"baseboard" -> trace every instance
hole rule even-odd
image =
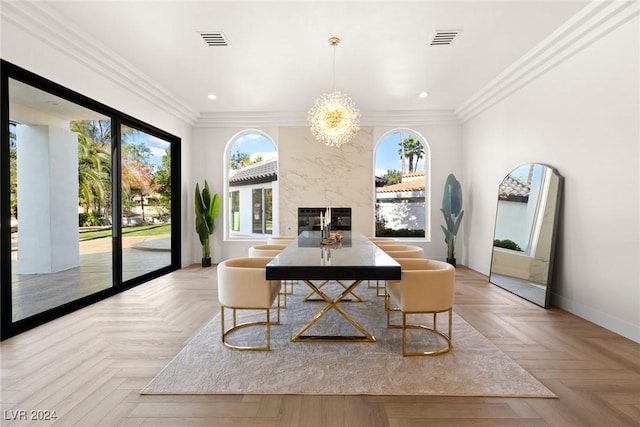
[[[640,325],[635,325],[616,317],[600,311],[552,292],[551,299],[552,305],[560,308],[566,311],[616,333],[640,344]]]

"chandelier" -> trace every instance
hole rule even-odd
[[[333,92],[328,94],[324,94],[317,98],[313,106],[308,113],[308,119],[310,123],[310,129],[314,137],[328,146],[340,147],[343,144],[350,141],[359,130],[360,111],[356,108],[352,99],[347,95],[335,90],[335,49],[340,41],[339,37],[330,37],[329,42],[334,49],[333,56]]]

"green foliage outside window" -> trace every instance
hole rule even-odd
[[[518,244],[511,240],[507,239],[501,240],[497,239],[495,240],[494,241],[494,247],[498,247],[512,250],[517,251],[522,251]]]
[[[405,228],[399,229],[382,228],[376,230],[376,237],[425,237],[425,233],[424,229],[409,229]]]
[[[92,211],[93,212],[83,213],[79,213],[79,227],[84,227],[103,226],[103,215],[98,212]]]

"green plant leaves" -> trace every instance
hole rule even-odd
[[[461,224],[464,213],[462,209],[462,192],[460,182],[456,179],[454,174],[449,174],[446,180],[445,184],[441,211],[445,219],[446,227],[440,225],[445,235],[445,241],[447,244],[448,258],[455,258],[455,242],[457,234]]]
[[[211,192],[207,181],[205,180],[204,188],[200,191],[199,183],[196,184],[195,193],[195,228],[202,246],[203,252],[203,258],[210,258],[210,246],[209,237],[213,232],[215,228],[215,220],[219,214],[220,204],[220,199],[217,193],[211,196]]]

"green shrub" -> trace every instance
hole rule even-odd
[[[518,244],[509,239],[501,240],[496,239],[495,241],[494,239],[494,246],[508,249],[516,251],[522,251]]]
[[[425,237],[425,231],[422,229],[416,229],[410,230],[405,228],[401,229],[382,228],[376,230],[376,237]]]
[[[103,215],[98,212],[90,212],[86,213],[79,213],[79,226],[82,227],[99,226],[103,225]]]

